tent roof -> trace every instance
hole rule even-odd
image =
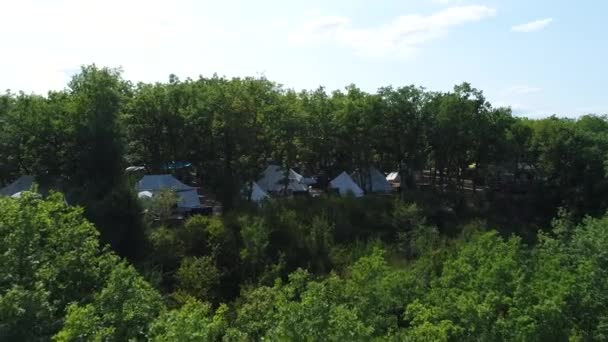
[[[283,182],[285,177],[284,169],[283,171],[279,165],[269,165],[265,170],[261,179],[257,183],[263,190],[277,192],[282,191],[285,185]],[[287,176],[287,189],[294,191],[308,191],[307,185],[303,183],[304,177],[293,170],[290,169]]]
[[[194,188],[184,184],[177,179],[171,175],[167,174],[161,175],[147,175],[142,178],[137,184],[137,191],[157,191],[165,189],[171,189],[177,191],[191,190],[196,188]]]
[[[145,167],[143,166],[130,166],[125,169],[126,172],[133,172],[144,171],[145,169]]]
[[[394,189],[392,187],[383,174],[379,172],[376,168],[370,166],[369,171],[371,178],[371,184],[369,187],[369,192],[390,192]],[[361,178],[362,176],[360,172],[353,173],[353,178],[357,183],[360,187],[364,183]]]
[[[296,180],[300,183],[304,184],[305,185],[312,185],[316,183],[316,181],[312,178],[303,176],[292,169],[290,169],[289,178],[292,179]]]
[[[145,191],[151,192],[154,194],[160,191],[168,189],[175,191],[178,197],[178,202],[177,204],[178,208],[187,209],[196,208],[201,206],[200,200],[196,188],[184,184],[171,175],[145,175],[137,184],[137,189],[140,194]]]
[[[30,190],[34,182],[34,177],[27,175],[23,175],[13,182],[0,190],[0,195],[11,196],[21,192]]]
[[[188,209],[201,207],[201,205],[198,193],[195,188],[190,190],[180,191],[177,194],[179,198],[177,205],[180,208]]]
[[[252,185],[251,196],[251,201],[255,202],[259,202],[269,197],[267,193],[255,182],[254,181]]]
[[[138,192],[138,198],[142,199],[143,198],[151,198],[153,197],[153,193],[151,191],[145,190],[146,191],[142,191]]]
[[[395,171],[390,173],[386,176],[386,180],[390,182],[391,181],[399,181],[400,179],[399,173]]]
[[[353,180],[346,172],[342,172],[342,173],[330,182],[330,188],[338,189],[341,196],[345,196],[349,193],[352,193],[355,197],[359,197],[363,196],[364,192]]]

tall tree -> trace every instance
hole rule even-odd
[[[140,250],[143,239],[142,217],[134,191],[126,181],[124,170],[125,163],[123,137],[118,121],[124,101],[131,93],[131,86],[121,78],[120,70],[115,69],[101,68],[91,65],[82,68],[80,73],[74,76],[69,84],[70,108],[73,114],[71,123],[74,133],[65,164],[66,186],[68,190],[68,200],[84,206],[86,215],[99,227],[103,241],[111,244],[118,253],[125,256],[136,257]]]
[[[377,95],[369,95],[353,85],[346,87],[346,93],[334,92],[333,97],[337,107],[336,118],[337,128],[336,132],[338,144],[337,148],[341,153],[337,154],[338,164],[342,170],[358,170],[362,175],[361,179],[363,190],[370,190],[371,178],[368,170],[374,163],[378,146],[378,132],[382,119],[380,113],[381,98]]]
[[[336,132],[335,104],[322,87],[310,92],[305,91],[300,94],[303,109],[304,121],[303,119],[304,130],[303,145],[300,152],[300,157],[307,168],[316,173],[321,172],[327,175],[337,174],[342,171],[335,168],[336,162],[336,147],[337,143]]]
[[[392,167],[396,167],[400,175],[402,189],[415,185],[412,172],[422,170],[426,161],[427,142],[425,133],[426,125],[423,109],[425,102],[425,94],[423,89],[412,86],[395,89],[391,87],[381,88],[379,93],[383,101],[382,112],[383,116],[382,138],[382,150],[390,156]]]

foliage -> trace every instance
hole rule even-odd
[[[190,300],[180,308],[168,311],[159,316],[150,326],[149,338],[153,341],[218,341],[223,336],[228,324],[228,320],[227,315],[228,309],[226,305],[221,305],[214,313],[209,304],[200,302],[195,300]]]
[[[164,308],[161,296],[136,272],[134,268],[123,263],[119,263],[112,271],[103,289],[96,294],[92,302],[83,306],[75,304],[69,306],[63,329],[53,338],[57,341],[90,340],[119,340],[142,339],[147,333],[149,324],[161,313]]]
[[[206,256],[201,258],[193,257],[189,257],[183,259],[179,268],[176,273],[176,277],[179,290],[187,293],[200,300],[207,301],[213,301],[215,296],[216,288],[219,284],[221,275],[212,258]]]
[[[174,229],[162,226],[151,229],[147,231],[147,241],[149,245],[149,259],[153,262],[165,269],[170,270],[176,268],[180,261],[185,255],[185,248],[184,241],[180,239],[177,233]]]
[[[146,218],[148,222],[149,226],[157,219],[162,226],[168,224],[172,216],[175,212],[179,198],[175,192],[175,191],[168,189],[158,192],[150,199],[143,200],[146,204]]]
[[[267,262],[267,252],[270,242],[270,231],[264,223],[263,219],[259,218],[245,216],[241,218],[240,226],[241,225],[240,233],[243,244],[243,249],[241,249],[240,254],[241,259],[249,264],[252,275],[254,278],[261,271]]]
[[[0,270],[0,316],[4,317],[0,326],[0,336],[4,339],[26,339],[47,336],[55,329],[62,317],[64,308],[71,302],[84,302],[90,299],[93,292],[100,288],[114,261],[113,257],[102,252],[97,239],[99,234],[92,225],[82,218],[82,209],[67,206],[60,194],[53,194],[46,200],[42,200],[30,192],[18,199],[0,198],[0,262],[3,266]]]

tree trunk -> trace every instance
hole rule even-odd
[[[232,209],[233,203],[233,182],[232,157],[233,152],[232,147],[230,143],[228,135],[226,133],[224,140],[225,147],[224,174],[224,180],[222,183],[224,184],[223,191],[222,201],[223,211],[228,211]]]
[[[403,162],[399,162],[399,168],[398,172],[400,180],[400,196],[403,201],[405,198],[406,190],[409,190],[408,181],[409,183],[409,172]]]

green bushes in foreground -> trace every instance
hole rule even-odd
[[[290,242],[309,251],[307,266],[290,271],[285,250],[272,257],[274,227],[258,216],[223,222],[218,218],[194,218],[183,227],[162,228],[182,239],[194,230],[204,232],[204,241],[183,240],[182,255],[172,275],[174,282],[168,287],[155,288],[131,266],[100,246],[96,229],[83,218],[81,209],[67,206],[57,193],[44,200],[32,195],[24,195],[21,199],[0,198],[0,335],[0,340],[131,340],[182,341],[316,340],[349,341],[387,340],[404,341],[457,341],[604,340],[608,338],[608,248],[608,217],[587,219],[576,225],[563,215],[555,222],[550,233],[539,233],[536,245],[526,245],[516,236],[504,237],[484,227],[467,227],[459,239],[445,239],[411,207],[397,203],[390,222],[403,226],[407,242],[389,243],[380,239],[336,245],[331,236],[335,221],[320,215],[305,221],[289,218],[289,210],[277,216],[288,228],[293,224],[315,226],[303,228],[309,241]],[[238,296],[230,298],[219,290],[234,278],[241,282]],[[231,273],[227,260],[235,260],[234,269],[242,271],[240,278]],[[237,246],[233,259],[225,249],[234,249],[226,241]],[[333,265],[336,256],[341,256],[343,267]]]

